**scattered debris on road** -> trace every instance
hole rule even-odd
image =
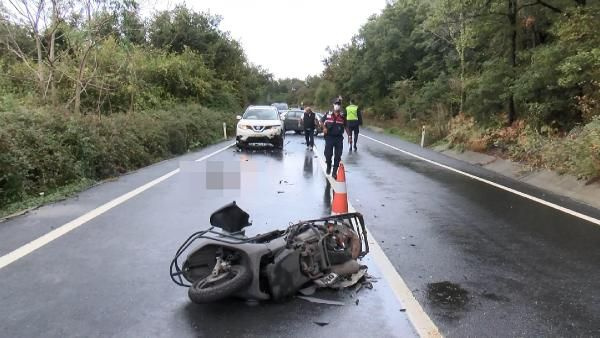
[[[328,323],[330,322],[319,322],[315,321],[314,323],[317,325],[321,326],[322,327],[330,324]]]
[[[342,306],[346,305],[345,303],[338,301],[323,299],[314,297],[306,296],[297,296],[297,298],[305,300],[313,303],[322,304],[333,305],[338,306]]]
[[[317,289],[316,285],[311,285],[311,286],[304,288],[300,290],[299,289],[299,293],[305,296],[311,296],[315,293]]]
[[[451,310],[459,310],[466,306],[469,300],[469,293],[458,284],[452,283],[448,281],[442,281],[444,282],[429,283],[427,286],[427,296],[432,304]]]

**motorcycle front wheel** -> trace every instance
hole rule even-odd
[[[188,295],[192,302],[197,303],[209,303],[229,297],[250,283],[252,279],[252,275],[250,271],[246,266],[240,265],[232,265],[228,271],[220,273],[217,277],[210,275],[193,283],[188,291]]]

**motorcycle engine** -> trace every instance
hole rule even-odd
[[[320,242],[324,235],[321,231],[308,230],[297,235],[294,240],[294,247],[296,247],[300,254],[300,263],[302,272],[312,279],[321,277],[324,273],[323,270],[328,267],[323,265],[327,263],[324,256],[323,258],[323,253],[320,247]]]

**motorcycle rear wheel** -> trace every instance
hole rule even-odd
[[[213,283],[207,283],[208,276],[193,283],[188,292],[188,296],[192,302],[200,304],[214,302],[228,297],[240,290],[251,282],[252,278],[252,275],[250,271],[246,266],[240,265],[232,265],[226,273],[228,276],[221,276]]]

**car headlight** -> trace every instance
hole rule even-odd
[[[252,128],[248,125],[244,124],[238,124],[238,128],[241,129],[245,129],[249,130]]]

